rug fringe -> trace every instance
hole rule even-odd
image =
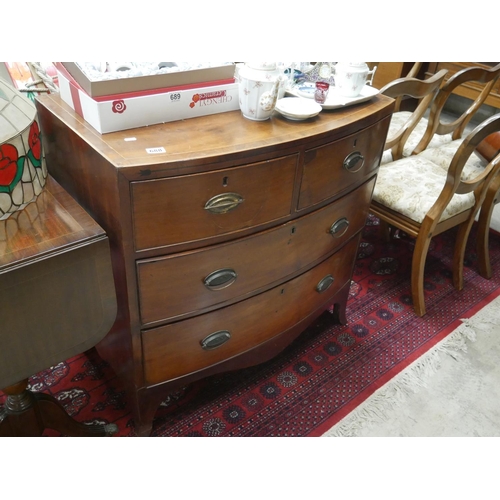
[[[467,342],[475,342],[477,330],[488,331],[498,326],[487,318],[500,317],[500,300],[495,300],[496,304],[490,303],[497,312],[487,317],[480,317],[473,321],[469,319],[462,319],[462,324],[449,335],[428,352],[422,356],[377,391],[342,420],[325,433],[323,437],[351,437],[356,435],[357,431],[369,424],[386,420],[389,411],[405,403],[410,395],[417,392],[421,388],[427,386],[427,382],[440,368],[443,355],[448,355],[457,361],[467,350]]]

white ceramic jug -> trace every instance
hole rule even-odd
[[[371,71],[365,62],[357,62],[345,63],[339,62],[334,66],[335,82],[335,87],[338,94],[347,97],[355,97],[359,95],[366,84],[371,84],[377,67],[375,66]],[[367,78],[371,76],[369,80]]]
[[[244,117],[252,120],[261,121],[269,119],[275,107],[282,78],[279,70],[275,62],[259,62],[257,63],[247,63],[239,69],[238,75],[239,85],[239,100],[240,108]]]

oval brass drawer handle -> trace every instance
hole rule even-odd
[[[199,342],[204,350],[211,350],[219,347],[229,340],[231,336],[230,332],[226,330],[222,330],[220,331],[214,332],[210,334]]]
[[[215,214],[221,214],[226,213],[237,208],[244,200],[242,196],[236,193],[224,193],[215,196],[208,200],[205,205],[204,209],[209,211]]]
[[[363,167],[364,163],[364,156],[358,151],[356,151],[351,153],[344,159],[343,163],[343,167],[351,173],[355,173],[359,171]]]
[[[329,232],[333,237],[337,238],[342,236],[347,230],[349,226],[349,222],[347,218],[343,217],[334,222],[330,228]]]
[[[231,285],[237,279],[237,274],[234,270],[229,268],[225,268],[213,272],[206,276],[203,282],[206,287],[210,290],[219,290],[227,287]]]
[[[316,292],[321,293],[325,291],[333,284],[334,280],[334,279],[331,275],[327,275],[320,281],[316,287]]]

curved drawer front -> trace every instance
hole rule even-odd
[[[354,185],[361,182],[378,167],[383,148],[384,142],[381,138],[385,138],[390,120],[387,118],[355,134],[323,146],[306,151],[298,207],[302,209],[321,202]]]
[[[318,262],[343,244],[364,226],[375,179],[373,178],[356,190],[322,209],[273,229],[230,243],[190,252],[154,259],[139,261],[137,265],[141,319],[144,324],[178,317],[232,300],[271,284]]]
[[[264,162],[213,172],[131,183],[133,224],[135,246],[136,250],[141,250],[201,240],[220,235],[227,234],[288,216],[291,210],[291,203],[297,160],[297,155],[293,155]]]
[[[306,273],[290,281],[252,298],[213,312],[147,331],[142,331],[143,358],[146,383],[152,385],[177,378],[213,365],[246,351],[289,329],[319,308],[330,301],[339,290],[349,282],[359,240],[356,236],[343,248],[328,259]]]

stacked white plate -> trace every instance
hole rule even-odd
[[[323,109],[321,105],[310,99],[298,97],[286,97],[278,100],[275,109],[282,115],[288,119],[297,121],[309,119],[319,114]]]

